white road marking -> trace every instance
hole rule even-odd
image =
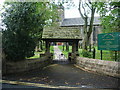
[[[63,86],[56,86],[43,84],[33,83],[27,82],[13,81],[4,80],[0,80],[0,83],[3,83],[16,85],[20,85],[33,86],[37,87],[50,88],[62,89],[73,88],[80,88],[78,87]]]

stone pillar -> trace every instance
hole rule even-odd
[[[50,42],[49,41],[45,41],[46,51],[45,52],[45,56],[47,56],[47,58],[45,59],[48,59],[51,63],[53,58],[51,57],[53,57],[51,53],[50,52]]]
[[[75,53],[77,48],[76,47],[76,43],[75,40],[72,44],[72,53]]]
[[[76,46],[76,42],[74,40],[72,44],[72,48],[71,59],[71,63],[76,63],[75,59],[76,61],[76,48],[77,50]]]

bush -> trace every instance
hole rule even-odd
[[[36,45],[34,41],[30,36],[26,35],[23,33],[19,34],[21,33],[17,34],[14,34],[14,32],[8,31],[4,31],[3,34],[3,38],[2,42],[3,48],[2,46],[4,53],[5,51],[5,56],[6,60],[9,60],[16,61],[25,59],[25,57],[30,57],[34,55],[34,51],[35,45]]]
[[[85,57],[92,58],[92,56],[90,52],[86,50],[82,50],[82,54],[84,58]]]
[[[6,2],[4,8],[5,9],[3,13],[1,14],[2,18],[2,22],[4,23],[6,27],[4,31],[2,32],[3,34],[2,41],[3,45],[3,52],[4,50],[6,60],[9,60],[16,61],[25,59],[26,57],[30,57],[34,55],[34,51],[36,44],[38,34],[39,36],[40,37],[42,29],[41,23],[43,25],[44,20],[41,19],[41,17],[43,17],[38,15],[42,13],[38,13],[41,11],[38,11],[39,7],[37,6],[41,6],[42,3],[35,3],[29,2],[31,3],[23,2],[25,3],[20,2],[14,3],[15,2],[9,3],[11,2]]]
[[[34,55],[34,52],[36,44],[37,43],[38,43],[40,39],[41,41],[42,33],[44,25],[50,25],[54,22],[45,22],[50,20],[55,21],[58,15],[57,13],[56,15],[57,10],[55,9],[53,9],[56,8],[55,4],[48,4],[49,6],[48,8],[45,3],[41,2],[5,2],[4,7],[4,12],[1,13],[2,21],[4,24],[6,28],[5,29],[2,33],[3,33],[2,44],[3,42],[3,50],[5,53],[5,58],[8,60],[16,61],[18,60],[22,60],[26,58],[26,57],[30,57]],[[53,6],[54,8],[51,8]],[[53,15],[54,17],[54,18],[52,17]]]

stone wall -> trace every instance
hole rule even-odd
[[[110,61],[101,60],[95,59],[86,58],[80,57],[78,57],[77,56],[76,61],[77,66],[78,66],[83,69],[91,71],[102,74],[104,74],[116,77],[120,77],[120,65],[119,67],[120,63],[120,62]]]
[[[28,59],[23,61],[13,62],[5,62],[7,63],[2,65],[5,65],[5,68],[2,68],[2,74],[4,75],[13,73],[17,73],[27,71],[36,69],[40,69],[50,64],[52,60],[50,57],[44,56],[46,57],[43,57],[35,59]]]

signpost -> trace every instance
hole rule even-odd
[[[114,51],[117,52],[117,51],[120,51],[120,32],[113,32],[113,33],[102,33],[102,34],[98,34],[98,50],[111,50],[111,51]],[[103,56],[101,55],[101,57]],[[117,55],[114,55],[117,56]],[[101,52],[103,52],[101,51]],[[115,54],[116,54],[116,53]],[[116,58],[116,57],[115,58]]]
[[[116,51],[120,51],[120,32],[116,32],[112,33],[108,33],[98,34],[98,50],[109,50]]]

